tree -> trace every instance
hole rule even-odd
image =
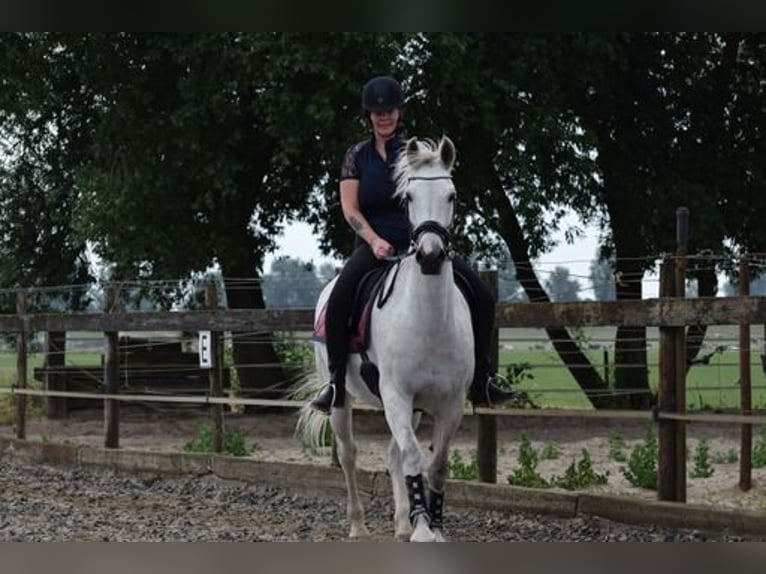
[[[307,213],[316,183],[333,177],[327,174],[359,126],[347,121],[357,107],[359,84],[374,71],[387,70],[396,53],[395,36],[375,34],[335,34],[331,37],[311,33],[201,34],[182,35],[111,33],[15,35],[3,41],[21,46],[14,55],[5,53],[10,80],[19,94],[32,94],[5,117],[7,130],[28,148],[56,149],[70,170],[60,191],[73,203],[66,218],[73,242],[92,241],[97,255],[115,264],[115,277],[179,279],[217,264],[224,277],[229,308],[262,308],[264,304],[259,277],[265,254],[271,250],[283,221]],[[238,366],[277,362],[267,332],[236,336],[234,354]],[[37,143],[35,134],[52,128],[54,117],[65,126],[79,126],[82,144],[55,137]],[[239,379],[245,388],[269,386],[275,381],[254,368],[239,367]],[[46,249],[47,266],[55,256]],[[36,125],[30,127],[26,118],[36,118]],[[26,65],[38,72],[30,77]]]
[[[545,281],[545,288],[553,301],[562,302],[578,301],[581,288],[579,281],[575,279],[571,278],[570,272],[567,268],[560,266],[556,266]]]
[[[322,283],[316,273],[313,263],[289,257],[279,257],[272,262],[269,273],[263,276],[263,289],[266,305],[271,308],[283,308],[298,307],[311,308],[315,305],[322,287]]]
[[[614,267],[610,262],[600,259],[596,259],[591,262],[590,269],[590,277],[593,288],[594,298],[599,301],[615,300],[616,299],[614,273]]]

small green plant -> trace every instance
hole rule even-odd
[[[547,442],[542,448],[540,452],[540,460],[554,460],[558,459],[561,453],[559,448],[555,444],[551,442]]]
[[[709,446],[705,439],[701,439],[697,444],[694,456],[694,465],[690,473],[691,478],[707,478],[713,475],[714,471],[710,461]]]
[[[236,429],[225,429],[223,437],[223,452],[235,456],[247,456],[251,450],[246,447],[245,433]],[[184,445],[185,452],[213,452],[213,431],[210,425],[204,424],[198,428],[196,436]]]
[[[651,427],[647,427],[646,435],[644,443],[635,446],[628,458],[626,467],[621,467],[621,470],[626,479],[633,485],[642,488],[656,490],[657,486],[658,473],[657,469],[658,463],[658,442],[652,431]]]
[[[758,437],[753,447],[752,454],[752,468],[761,468],[766,466],[766,427],[762,427]]]
[[[519,486],[542,488],[551,486],[537,471],[538,459],[538,455],[526,435],[522,434],[520,448],[518,456],[519,467],[515,469],[507,478],[509,484]]]
[[[737,451],[733,448],[731,448],[725,452],[717,452],[713,454],[712,459],[715,464],[733,464],[738,462],[739,458]]]
[[[609,437],[609,451],[608,455],[610,460],[617,462],[624,462],[628,459],[625,454],[625,443],[622,435],[618,432],[614,432]]]
[[[456,449],[454,449],[449,461],[449,473],[452,478],[460,480],[476,480],[478,477],[478,466],[477,453],[474,449],[471,454],[471,459],[469,463],[464,462],[460,452]]]
[[[591,457],[587,449],[582,449],[582,458],[578,461],[573,461],[567,469],[562,477],[555,476],[550,480],[551,484],[568,490],[574,490],[586,488],[593,485],[607,484],[609,472],[602,474],[598,473],[594,470]]]

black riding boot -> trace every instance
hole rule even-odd
[[[468,398],[474,407],[490,407],[502,404],[518,397],[517,393],[513,391],[508,391],[503,389],[497,385],[498,376],[489,374],[488,365],[483,368],[478,368],[468,392]]]
[[[311,402],[310,406],[314,409],[329,415],[332,407],[338,408],[344,406],[345,396],[345,381],[346,371],[345,366],[332,371],[330,379],[328,383]]]

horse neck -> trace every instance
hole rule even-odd
[[[451,261],[445,261],[439,275],[424,275],[416,261],[411,257],[406,260],[406,267],[400,275],[401,288],[407,299],[412,302],[414,312],[410,315],[414,321],[428,322],[430,326],[436,326],[446,323],[451,320],[454,309],[455,283],[454,285],[453,267]]]

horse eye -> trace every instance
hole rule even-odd
[[[411,196],[409,193],[405,193],[403,198],[405,203],[410,203],[412,200]]]

